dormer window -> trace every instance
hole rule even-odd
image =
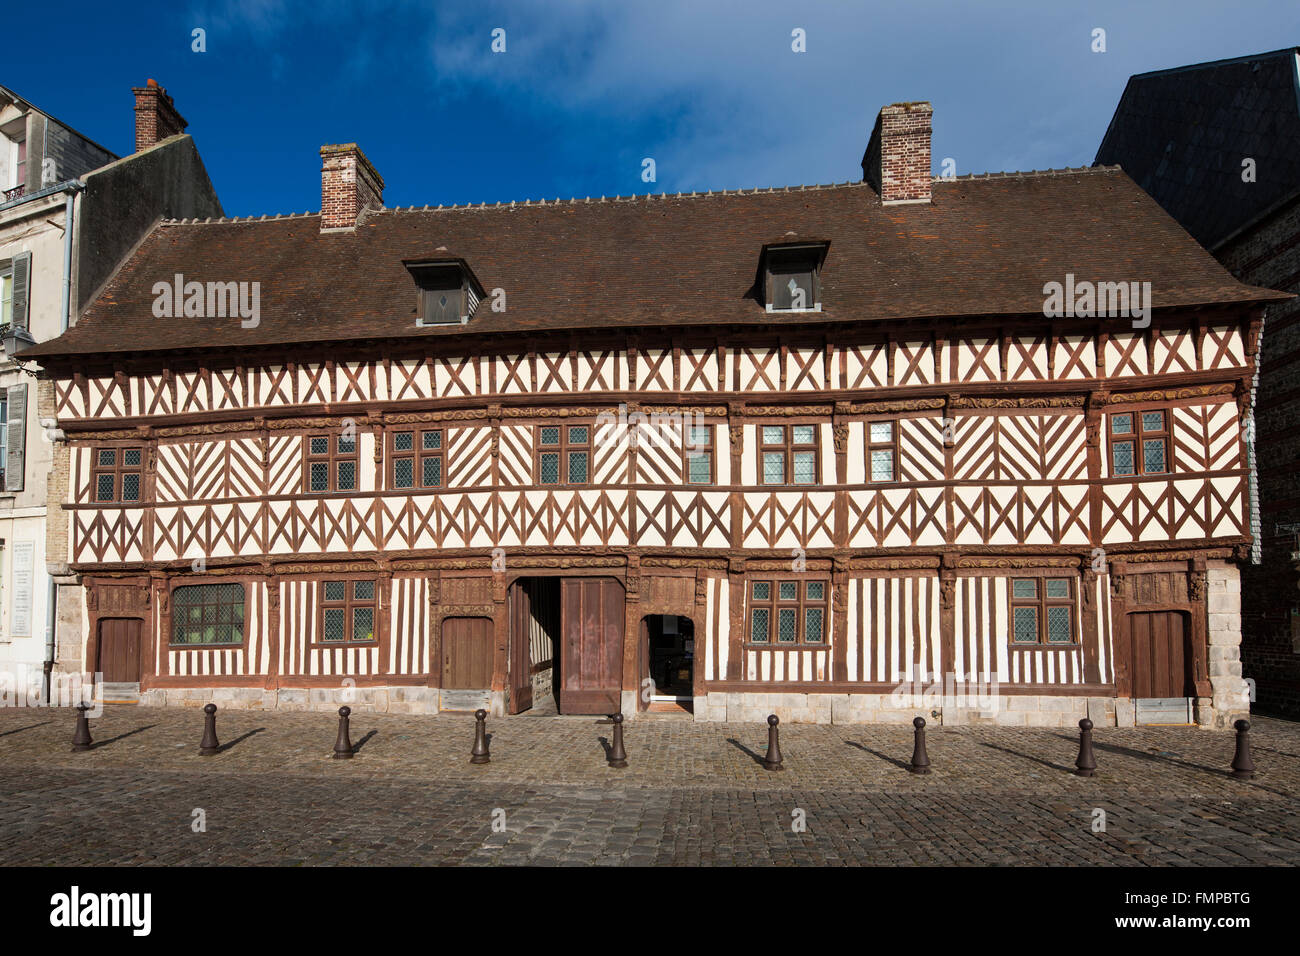
[[[765,302],[768,311],[821,311],[819,272],[827,250],[827,243],[804,243],[770,246],[764,247],[763,268],[765,279]]]
[[[483,295],[482,287],[463,259],[445,259],[441,260],[404,260],[404,264],[414,280],[419,291],[416,326],[464,325],[474,313]]]

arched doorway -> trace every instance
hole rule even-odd
[[[640,692],[638,696],[638,709],[655,713],[692,713],[694,696],[694,624],[689,617],[678,615],[648,615],[642,618],[640,630]]]
[[[1180,611],[1163,610],[1134,612],[1128,615],[1130,642],[1129,677],[1136,721],[1141,724],[1186,724],[1192,722],[1194,690],[1190,636],[1186,613]]]

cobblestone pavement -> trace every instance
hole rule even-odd
[[[1186,728],[1101,729],[1094,732],[1099,771],[1091,780],[1071,775],[1078,739],[1064,730],[936,728],[927,735],[933,772],[922,777],[906,771],[912,740],[910,727],[790,725],[780,731],[786,771],[762,770],[767,728],[649,717],[626,724],[627,770],[607,768],[604,747],[612,728],[587,717],[490,719],[492,763],[470,766],[473,718],[355,714],[351,730],[357,756],[348,762],[330,759],[338,719],[330,713],[222,712],[217,724],[224,751],[210,758],[197,755],[203,717],[197,710],[111,707],[91,725],[96,747],[86,754],[70,752],[73,713],[65,710],[0,710],[0,864],[468,864],[741,864],[988,864],[1233,865],[1300,864],[1300,724],[1259,718],[1252,733],[1258,777],[1251,782],[1230,779],[1233,734]],[[204,812],[206,833],[191,828],[196,809]],[[1098,809],[1105,814],[1105,832],[1093,832]]]

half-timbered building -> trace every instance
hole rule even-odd
[[[929,104],[885,107],[862,160],[863,180],[840,185],[385,210],[382,179],[354,145],[324,147],[320,215],[161,223],[66,335],[31,350],[42,366],[41,402],[68,438],[54,453],[69,490],[49,529],[83,583],[82,662],[107,680],[139,684],[140,700],[262,707],[368,707],[398,711],[543,709],[589,714],[677,707],[705,720],[873,721],[935,715],[945,723],[1131,723],[1149,713],[1216,726],[1246,708],[1239,663],[1238,565],[1250,543],[1243,436],[1261,309],[1278,295],[1237,282],[1116,167],[932,179]]]

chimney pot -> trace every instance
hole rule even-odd
[[[356,143],[321,146],[320,152],[322,159],[321,186],[321,231],[354,228],[365,211],[382,209],[383,180]]]
[[[135,100],[135,152],[149,148],[164,139],[184,132],[188,124],[175,108],[172,97],[151,77],[145,87],[133,88]]]
[[[927,203],[931,201],[931,158],[932,106],[928,101],[893,104],[882,108],[878,116],[862,162],[864,180],[880,193],[882,204],[911,203]]]

